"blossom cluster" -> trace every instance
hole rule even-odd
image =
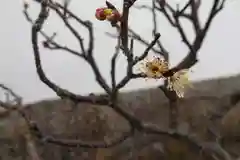
[[[120,21],[121,17],[121,14],[115,9],[111,9],[107,7],[103,7],[101,8],[97,8],[95,13],[95,17],[99,20],[102,21],[107,20],[113,23],[118,23],[116,22]]]
[[[153,59],[146,58],[141,64],[140,68],[139,68],[142,74],[149,78],[158,79],[162,79],[167,80],[167,89],[169,89],[171,91],[175,91],[176,95],[180,98],[184,97],[185,86],[190,86],[190,84],[188,74],[188,69],[184,69],[177,72],[175,72],[170,76],[164,76],[166,75],[163,73],[167,73],[170,69],[169,68],[169,64],[165,59],[158,57],[153,57]]]
[[[141,74],[148,78],[158,79],[162,79],[167,80],[167,89],[171,91],[174,91],[179,98],[185,97],[184,96],[184,91],[186,86],[190,86],[188,75],[188,71],[189,70],[185,69],[172,73],[170,77],[165,75],[170,71],[169,64],[166,60],[160,57],[154,57],[151,60],[147,58],[143,60],[141,67],[139,67]],[[116,10],[118,9],[111,9],[116,7],[103,7],[101,8],[97,8],[95,13],[95,17],[99,20],[102,21],[107,20],[112,23],[116,23],[120,21],[121,21],[121,14]]]

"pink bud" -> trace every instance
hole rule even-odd
[[[99,20],[102,21],[106,19],[106,15],[104,13],[104,9],[106,8],[97,8],[95,13],[95,17]]]

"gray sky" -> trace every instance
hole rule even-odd
[[[30,102],[47,98],[56,97],[55,93],[42,83],[37,76],[34,64],[34,59],[31,46],[30,24],[24,18],[22,11],[22,0],[4,0],[0,6],[0,17],[1,21],[0,38],[1,43],[0,48],[0,73],[1,77],[0,82],[12,88],[23,97],[25,102]],[[240,1],[236,0],[228,0],[230,1],[222,12],[218,16],[213,23],[202,48],[199,53],[200,62],[192,68],[191,79],[196,80],[220,76],[225,76],[239,73],[240,69],[239,56],[240,46],[239,40],[240,32]],[[91,69],[84,61],[64,52],[52,52],[41,48],[41,55],[44,68],[48,77],[62,87],[76,93],[83,94],[96,91],[101,93],[102,89],[95,83]],[[95,45],[94,54],[102,73],[109,82],[110,62],[116,43],[115,39],[109,38],[104,34],[107,31],[115,34],[115,31],[109,24],[95,20],[94,14],[96,8],[104,5],[105,0],[87,1],[73,0],[70,7],[76,13],[84,19],[89,19],[94,23],[95,33]],[[187,48],[182,44],[178,34],[175,30],[171,28],[165,19],[159,16],[159,31],[162,35],[162,39],[166,47],[170,51],[171,65],[178,63],[184,57],[187,52]],[[132,27],[149,41],[152,39],[151,32],[152,29],[151,14],[146,11],[132,9],[130,15],[130,23]],[[56,30],[59,34],[57,41],[68,45],[77,48],[77,44],[75,40],[69,33],[61,21],[52,13],[49,19],[43,29],[50,34]],[[125,90],[141,88],[158,85],[157,81],[133,80],[125,88]],[[118,60],[117,79],[120,80],[125,74],[125,70],[122,66],[126,65],[125,59],[122,55]],[[207,0],[201,10],[201,18],[203,23],[209,10],[209,5],[213,0]],[[33,18],[36,18],[39,8],[37,4],[32,2],[30,8],[30,12]],[[142,53],[145,47],[135,43],[135,54],[138,55]],[[191,39],[193,33],[189,24],[185,23],[186,31]],[[111,0],[111,2],[121,9],[122,0]],[[82,30],[81,26],[77,26],[82,35],[86,37],[86,30]],[[138,0],[137,4],[148,4],[149,0]],[[174,2],[181,0],[168,0]],[[85,38],[86,43],[88,38]]]

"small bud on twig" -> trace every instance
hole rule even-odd
[[[29,1],[27,0],[23,0],[23,6],[26,11],[29,7]]]

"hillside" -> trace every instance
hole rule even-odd
[[[235,157],[240,157],[240,143],[238,143],[240,130],[240,93],[240,75],[231,77],[208,80],[194,83],[193,88],[187,91],[186,96],[179,104],[179,131],[193,135],[199,140],[204,141],[216,141],[216,135],[222,139],[224,148]],[[67,100],[58,100],[46,100],[26,105],[24,111],[29,117],[36,122],[41,130],[46,134],[56,137],[74,139],[80,139],[84,141],[100,141],[112,139],[120,136],[123,132],[128,130],[128,123],[107,106],[99,106],[81,103],[76,105]],[[49,144],[36,140],[38,151],[41,156],[44,160],[79,160],[79,158],[89,160],[105,160],[111,159],[115,160],[138,159],[145,160],[166,159],[187,160],[198,159],[207,160],[214,159],[202,154],[183,140],[153,135],[147,135],[139,133],[132,138],[115,147],[108,149],[91,149],[75,148],[71,149]],[[156,125],[161,128],[167,130],[168,126],[168,115],[169,109],[167,100],[161,90],[154,88],[123,93],[120,96],[121,107],[147,123]],[[26,159],[28,156],[26,152],[25,141],[22,135],[21,127],[22,120],[18,117],[16,113],[12,112],[11,114],[2,116],[0,122],[0,159],[5,160],[9,160]]]

